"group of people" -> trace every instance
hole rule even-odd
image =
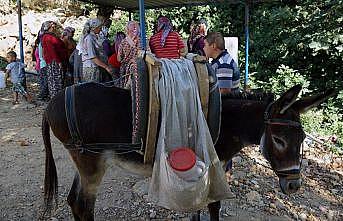
[[[39,74],[40,88],[38,99],[46,100],[53,97],[66,86],[76,83],[93,81],[102,82],[116,80],[119,87],[126,88],[131,88],[131,79],[137,72],[136,58],[141,47],[139,22],[129,21],[126,27],[126,33],[117,32],[113,45],[108,38],[108,31],[111,25],[111,20],[104,21],[98,18],[87,20],[84,27],[78,44],[73,38],[76,29],[69,27],[63,28],[54,21],[47,21],[43,23],[37,37],[34,49],[34,56],[36,63],[36,69]],[[149,50],[159,58],[177,59],[185,55],[189,52],[212,58],[211,64],[218,78],[221,93],[226,93],[238,89],[240,76],[237,64],[226,50],[223,35],[217,32],[207,33],[207,24],[205,20],[201,19],[191,26],[191,33],[185,45],[178,32],[174,30],[172,23],[166,16],[159,16],[155,26],[154,33],[149,40]],[[13,89],[15,94],[14,102],[18,102],[18,93],[32,99],[24,86],[23,76],[19,76],[18,67],[22,65],[16,61],[16,55],[12,50],[7,57],[10,64],[6,68],[7,73],[15,76],[11,77],[14,85]]]
[[[128,21],[126,28],[126,33],[120,32],[116,34],[115,42],[111,45],[108,36],[108,31],[111,24],[110,20],[103,21],[97,18],[88,20],[84,27],[78,44],[73,38],[76,29],[67,26],[64,30],[55,22],[47,21],[43,23],[37,37],[34,52],[36,63],[36,69],[39,73],[40,85],[39,99],[48,99],[53,97],[66,86],[76,83],[93,81],[100,82],[115,80],[118,87],[129,89],[134,78],[138,76],[137,65],[137,59],[140,48],[140,28],[138,23],[134,21]],[[205,56],[209,59],[218,79],[220,94],[226,94],[238,90],[240,79],[240,73],[237,64],[231,55],[227,52],[223,35],[218,32],[207,33],[207,23],[203,18],[191,26],[191,33],[186,46],[179,34],[173,28],[171,21],[165,16],[159,16],[156,23],[154,33],[149,40],[149,49],[158,58],[178,59],[189,52]],[[32,96],[26,91],[25,76],[22,70],[24,66],[17,60],[15,52],[11,51],[7,54],[8,65],[5,72],[12,77],[14,99],[13,104],[18,103],[18,94],[22,94],[28,101],[32,101]],[[231,170],[231,161],[226,169]]]

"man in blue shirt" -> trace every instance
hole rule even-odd
[[[232,57],[225,48],[225,42],[224,38],[222,34],[217,32],[211,32],[205,37],[204,46],[204,51],[207,57],[213,59],[211,65],[215,72],[218,79],[219,88],[221,94],[226,94],[231,92],[238,91],[240,82],[240,74],[239,69],[237,64]],[[232,159],[226,164],[226,173],[228,181],[231,181],[232,167]]]
[[[222,95],[238,89],[240,81],[240,73],[237,64],[232,57],[225,48],[225,43],[224,38],[222,34],[217,32],[211,32],[205,37],[205,41],[204,52],[208,58],[213,58],[211,65],[215,72],[218,79],[220,91]]]

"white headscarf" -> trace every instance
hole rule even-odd
[[[81,54],[85,52],[85,49],[83,44],[84,42],[85,37],[90,33],[94,31],[97,27],[100,27],[103,23],[100,19],[96,18],[92,18],[94,19],[89,19],[85,24],[82,32],[82,36],[80,38],[79,42],[76,47],[76,48],[79,52],[79,54]]]

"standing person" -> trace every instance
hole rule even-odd
[[[76,47],[76,42],[73,38],[75,33],[75,29],[71,27],[67,27],[63,30],[61,38],[65,45],[67,50],[67,57],[69,58],[72,53]]]
[[[131,76],[137,75],[137,64],[136,60],[138,56],[138,52],[140,48],[139,25],[136,21],[129,21],[126,28],[126,36],[119,46],[118,51],[117,60],[121,63],[120,70],[120,75],[122,79],[120,83],[120,87],[129,89],[130,87],[131,89]]]
[[[37,73],[38,74],[39,74],[40,68],[39,50],[38,46],[40,42],[39,33],[38,34],[34,44],[33,49],[32,61],[35,61],[35,69]]]
[[[187,41],[188,51],[188,52],[198,54],[204,56],[205,56],[205,53],[203,49],[205,44],[204,42],[206,34],[207,34],[207,23],[205,19],[200,19],[197,23],[192,25],[191,29],[191,33],[190,36]]]
[[[101,30],[102,24],[101,20],[96,18],[89,20],[85,23],[81,38],[77,46],[77,48],[81,54],[82,58],[82,63],[83,67],[82,72],[82,81],[85,82],[91,82],[89,81],[100,82],[101,80],[101,73],[100,68],[105,69],[108,73],[112,74],[112,68],[103,60],[103,49],[102,45],[98,42],[98,35]]]
[[[209,58],[213,58],[211,65],[215,72],[218,79],[218,84],[221,94],[227,94],[231,92],[239,91],[240,78],[240,74],[239,69],[237,64],[232,57],[225,48],[225,43],[224,38],[222,34],[217,32],[211,32],[205,37],[204,42],[205,43],[204,48],[205,55]],[[231,178],[232,168],[232,159],[226,164],[226,174],[229,181]]]
[[[205,42],[204,49],[205,54],[209,58],[213,58],[211,65],[215,72],[218,78],[218,81],[221,94],[226,94],[235,91],[239,89],[240,79],[240,73],[237,64],[232,57],[225,48],[225,43],[224,38],[222,34],[217,32],[211,32],[205,37],[204,44]]]
[[[43,32],[42,41],[43,53],[43,57],[47,65],[48,86],[49,90],[50,98],[53,98],[57,93],[63,89],[64,85],[63,86],[66,65],[67,61],[67,50],[64,43],[60,38],[61,34],[60,30],[61,30],[60,26],[55,22],[51,21],[43,22]]]
[[[76,47],[76,43],[74,39],[73,38],[75,31],[75,29],[71,27],[66,27],[63,31],[61,38],[64,43],[67,50],[67,58],[69,59]],[[67,62],[66,67],[66,72],[64,80],[64,84],[65,86],[69,86],[73,84],[74,83],[73,66],[70,62]]]
[[[121,64],[118,60],[118,53],[119,47],[122,41],[124,40],[126,36],[124,32],[117,32],[116,37],[116,39],[112,47],[114,53],[109,57],[108,61],[109,65],[111,65],[113,69],[114,75],[114,79],[118,79],[120,76],[120,68]],[[119,84],[119,82],[117,82],[117,87]]]
[[[81,54],[78,49],[75,49],[69,58],[69,63],[73,68],[73,76],[74,84],[77,84],[82,82],[82,76],[83,76],[82,72],[83,68],[82,63],[82,58]]]
[[[157,58],[162,58],[177,59],[186,54],[186,49],[184,44],[183,41],[178,33],[174,31],[171,23],[169,19],[165,16],[160,16],[158,19],[157,23],[156,32],[150,39],[149,44],[151,51],[151,52],[155,54]]]
[[[113,50],[112,49],[110,40],[108,38],[109,29],[112,23],[113,22],[109,19],[107,19],[103,22],[103,26],[100,33],[99,34],[99,38],[102,42],[103,50],[104,50],[104,54],[108,57],[109,57],[113,54]]]
[[[38,45],[39,67],[40,65],[39,76],[39,82],[40,86],[39,89],[39,93],[38,98],[41,100],[49,100],[48,78],[47,73],[47,65],[43,57],[43,49],[41,39],[42,41],[42,33],[43,35],[42,26],[41,30],[38,35],[39,42]]]
[[[7,57],[6,58],[8,62],[8,64],[6,67],[6,75],[5,79],[10,78],[13,85],[13,99],[12,104],[18,104],[19,102],[18,98],[18,94],[20,94],[25,97],[27,101],[31,103],[32,102],[32,98],[31,96],[23,86],[24,78],[25,75],[23,71],[21,71],[25,66],[24,64],[17,60],[17,54],[13,51],[11,51],[7,53]]]

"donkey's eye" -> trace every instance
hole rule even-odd
[[[273,142],[275,146],[278,150],[283,150],[285,147],[285,142],[281,139],[275,136],[272,136]]]

